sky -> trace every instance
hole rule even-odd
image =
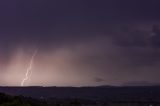
[[[31,67],[29,71],[28,77],[23,86],[87,86],[110,85],[115,85],[117,86],[122,85],[137,84],[141,85],[148,84],[160,84],[160,27],[160,13],[159,15],[160,7],[160,0],[1,0],[0,3],[0,86],[20,86],[30,65],[32,59]],[[35,51],[37,52],[33,59],[32,57]]]

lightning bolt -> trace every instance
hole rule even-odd
[[[24,86],[25,80],[26,82],[29,78],[29,73],[31,77],[32,72],[31,68],[32,70],[32,65],[34,60],[34,56],[35,57],[37,53],[37,49],[36,49],[31,57],[29,65],[26,71],[25,78],[23,78],[23,80],[21,82],[21,86]]]

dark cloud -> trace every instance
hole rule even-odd
[[[139,80],[151,80],[158,79],[152,71],[158,73],[160,58],[159,51],[159,43],[160,31],[158,26],[160,26],[160,17],[159,12],[160,8],[160,4],[159,0],[99,0],[101,1],[93,0],[55,0],[41,0],[37,1],[29,0],[25,1],[15,0],[2,0],[0,3],[0,58],[0,64],[6,66],[10,66],[17,49],[23,49],[26,54],[31,54],[32,49],[39,48],[39,52],[43,54],[55,51],[59,53],[57,57],[71,58],[69,62],[64,61],[73,69],[80,71],[77,73],[90,73],[97,74],[97,73],[106,78],[107,79],[95,78],[95,82],[113,83],[117,81],[118,83],[133,79],[139,74]],[[149,74],[153,74],[151,78],[147,78]],[[127,77],[133,74],[133,78]]]
[[[93,81],[98,82],[102,82],[106,81],[102,78],[97,78],[99,77],[93,79],[95,80]]]

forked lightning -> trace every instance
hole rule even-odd
[[[26,80],[27,81],[31,75],[29,77],[29,74],[32,74],[32,65],[34,60],[34,56],[35,57],[37,53],[37,49],[36,49],[33,54],[30,60],[30,62],[28,68],[27,68],[25,76],[21,82],[21,86],[24,86]]]

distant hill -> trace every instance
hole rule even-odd
[[[29,97],[38,98],[46,98],[44,99],[53,98],[79,98],[96,99],[124,99],[129,99],[138,98],[136,97],[149,98],[156,97],[156,99],[160,99],[160,86],[141,86],[127,87],[103,86],[99,86],[97,87],[0,87],[0,92],[1,92],[12,95],[21,95]]]
[[[125,83],[121,86],[156,86],[160,85],[160,83],[153,83],[146,81],[133,81]]]

